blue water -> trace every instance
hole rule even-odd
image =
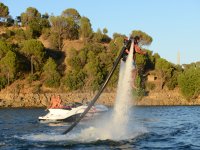
[[[91,126],[94,120],[90,120],[84,121],[68,135],[64,135],[60,134],[71,124],[67,123],[41,123],[37,121],[38,116],[47,113],[42,109],[0,109],[0,149],[11,149],[9,150],[18,149],[87,149],[91,150],[96,149],[102,150],[103,149],[134,149],[138,150],[143,149],[148,149],[152,150],[159,149],[200,149],[200,107],[176,106],[178,107],[134,107],[131,111],[131,119],[130,126],[135,126],[137,130],[133,132],[130,131],[133,135],[120,140],[115,140],[109,139],[105,140],[97,139],[90,140],[86,139],[79,139],[79,135],[82,130]],[[106,122],[100,122],[103,124]]]

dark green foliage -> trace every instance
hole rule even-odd
[[[31,38],[36,38],[40,36],[43,28],[49,28],[50,26],[50,24],[48,20],[48,14],[42,16],[44,17],[41,17],[41,15],[37,9],[32,7],[30,7],[26,9],[26,12],[22,13],[21,16],[21,21],[23,26],[27,26],[28,28],[32,34]]]
[[[18,29],[14,31],[15,33],[15,39],[18,39],[16,40],[20,42],[27,39],[27,37],[25,31],[22,29]]]
[[[125,37],[127,36],[119,33],[113,33],[113,37],[114,41],[117,37],[127,38]]]
[[[61,16],[66,19],[67,24],[65,25],[67,25],[66,32],[64,35],[64,38],[67,39],[72,40],[79,39],[79,35],[80,21],[81,17],[79,13],[76,9],[70,8],[68,9],[67,9],[63,11]]]
[[[36,19],[35,19],[28,22],[30,32],[32,32],[32,38],[36,38],[40,36],[41,34],[42,28],[40,24],[40,18]]]
[[[44,49],[44,45],[39,41],[34,39],[29,39],[31,40],[27,40],[23,42],[21,50],[30,60],[31,62],[31,68],[32,68],[31,72],[33,73],[33,67],[34,65],[34,70],[39,71],[41,69],[45,53]]]
[[[172,76],[172,74],[174,69],[173,65],[164,59],[162,58],[158,58],[156,61],[155,68],[158,72],[161,79],[160,87],[162,90],[164,85]]]
[[[33,83],[31,82],[35,81],[39,80],[39,74],[35,73],[36,74],[30,74],[28,78],[29,83]]]
[[[15,53],[11,51],[8,51],[5,56],[6,57],[3,57],[0,61],[0,73],[5,76],[7,77],[8,83],[8,85],[10,81],[13,81],[16,76],[18,69],[19,64],[18,61],[17,57]]]
[[[67,25],[67,21],[66,18],[58,16],[59,17],[51,16],[50,19],[51,24],[51,28],[50,41],[53,48],[60,50],[62,50],[63,44],[64,35],[66,34]]]
[[[79,39],[79,25],[75,22],[76,21],[71,18],[67,18],[66,21],[67,19],[67,23],[66,34],[65,32],[64,36],[65,39],[74,40]]]
[[[77,24],[79,22],[81,17],[79,13],[76,9],[72,8],[69,8],[67,9],[62,12],[62,16],[66,18],[72,18]]]
[[[166,84],[169,90],[173,90],[178,84],[178,75],[179,77],[180,73],[181,75],[183,70],[181,66],[177,65],[176,66],[172,66],[174,67],[172,71],[172,75],[170,79],[169,77],[168,80]]]
[[[88,83],[91,87],[93,90],[97,90],[101,84],[102,84],[105,79],[105,78],[107,75],[106,65],[105,61],[103,61],[102,57],[99,56],[103,54],[101,53],[105,53],[105,49],[102,46],[98,45],[93,45],[87,55],[88,60],[87,63],[84,68],[88,77],[89,78]]]
[[[53,59],[51,58],[49,58],[45,64],[43,68],[43,72],[45,80],[45,85],[49,87],[58,87],[60,84],[60,79],[61,77],[58,71],[57,70],[57,65]]]
[[[178,84],[177,78],[177,74],[174,74],[169,80],[166,84],[166,86],[167,86],[169,90],[173,90]]]
[[[136,63],[138,68],[143,68],[144,70],[144,68],[147,63],[147,57],[144,55],[143,55],[136,53]]]
[[[7,16],[9,17],[6,17],[6,19],[5,23],[2,23],[7,27],[14,25],[14,20],[11,16]]]
[[[23,42],[22,48],[22,52],[23,52],[28,56],[32,56],[32,55],[37,58],[38,61],[41,62],[42,62],[43,59],[45,54],[44,47],[44,46],[40,41],[33,39],[29,39],[31,40],[27,40]]]
[[[9,14],[9,10],[7,6],[0,2],[0,17],[5,17],[6,18]]]
[[[68,90],[75,90],[79,89],[83,87],[85,83],[84,82],[86,75],[83,71],[83,70],[78,71],[80,72],[75,71],[71,71],[67,72],[64,78],[64,85],[68,88],[70,89]]]
[[[96,42],[100,43],[105,42],[103,43],[108,43],[112,40],[111,39],[108,35],[102,33],[102,32],[99,28],[96,33],[93,34],[93,41]]]
[[[108,54],[107,56],[106,48],[104,47],[100,44],[87,44],[84,48],[79,51],[76,51],[78,50],[71,48],[73,49],[68,50],[67,55],[67,59],[66,59],[68,67],[68,72],[65,78],[67,87],[70,89],[77,89],[77,86],[79,87],[83,85],[83,82],[89,89],[96,90],[99,88],[99,87],[103,82],[108,73],[108,66],[109,68],[111,61],[112,63],[112,59],[108,59]],[[76,87],[75,84],[78,84]],[[84,78],[84,82],[81,81],[83,81]],[[68,77],[71,76],[73,77]]]
[[[44,40],[47,40],[50,36],[51,33],[50,28],[43,28],[42,31],[42,36]]]
[[[91,37],[93,32],[92,29],[90,21],[87,17],[82,17],[80,21],[80,28],[79,32],[81,39],[87,39]]]
[[[23,27],[25,24],[25,26],[29,25],[30,22],[37,20],[41,18],[41,15],[37,9],[32,7],[28,7],[26,10],[26,12],[22,13],[21,16],[21,20]]]
[[[135,86],[136,84],[137,89],[133,89],[133,94],[134,98],[136,96],[137,99],[140,99],[145,96],[146,92],[145,93],[145,89],[146,88],[142,87],[142,79],[140,75],[138,74],[136,77],[135,82]]]
[[[93,39],[95,42],[100,42],[98,43],[102,42],[103,36],[103,35],[100,29],[99,28],[95,34],[94,32]]]
[[[2,59],[7,53],[7,52],[12,50],[12,49],[11,45],[7,43],[4,41],[0,40],[0,59]]]
[[[104,34],[107,34],[108,32],[107,28],[104,28],[103,31]]]
[[[140,41],[139,44],[142,45],[150,45],[151,44],[153,40],[151,36],[150,36],[146,33],[142,31],[138,30],[134,30],[133,32],[132,30],[132,35],[133,37],[138,36],[140,37]]]
[[[27,30],[19,29],[13,31],[14,33],[14,39],[19,43],[24,42],[22,41],[34,38],[34,34],[32,29],[28,28]]]
[[[0,76],[0,90],[4,88],[5,88],[6,84],[7,84],[7,80],[5,76]]]
[[[200,67],[190,67],[190,68],[186,70],[181,74],[179,75],[178,80],[178,84],[180,88],[183,95],[188,99],[195,98],[199,96],[200,92]]]
[[[147,59],[146,60],[145,70],[147,71],[148,70],[153,70],[155,67],[155,57],[153,56],[153,52],[149,50],[145,49],[145,51],[148,53],[145,55]]]

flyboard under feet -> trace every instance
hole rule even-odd
[[[66,134],[72,130],[84,117],[92,107],[95,103],[107,85],[115,70],[121,59],[124,55],[125,50],[129,48],[130,48],[130,47],[132,40],[128,39],[130,40],[126,40],[124,43],[124,46],[122,48],[122,50],[121,50],[119,55],[115,61],[111,70],[105,81],[98,92],[93,99],[88,105],[88,106],[85,110],[76,121],[74,121],[70,127],[65,131],[64,130],[63,134]]]

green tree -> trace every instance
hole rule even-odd
[[[0,76],[0,90],[4,88],[6,86],[7,82],[7,81],[6,77],[2,76]]]
[[[42,28],[40,22],[40,18],[36,19],[35,19],[28,22],[28,28],[29,26],[28,30],[31,34],[30,38],[33,37],[31,38],[36,38],[40,36],[41,34]]]
[[[118,33],[113,33],[113,39],[117,39],[115,38],[120,37],[126,38],[126,35],[125,35]]]
[[[195,98],[199,96],[200,92],[200,77],[199,79],[200,72],[200,68],[196,67],[192,67],[186,70],[181,74],[178,77],[178,84],[180,88],[183,95],[188,99]]]
[[[79,31],[81,39],[86,39],[91,37],[93,31],[92,30],[91,24],[89,19],[86,17],[82,17],[80,21],[80,30]]]
[[[131,34],[133,37],[138,36],[140,37],[140,42],[138,43],[142,46],[143,45],[150,45],[151,44],[153,40],[151,36],[150,36],[146,33],[142,31],[138,30],[136,30],[132,31],[132,34]]]
[[[63,11],[61,16],[67,19],[67,26],[66,30],[65,39],[74,40],[79,38],[79,34],[80,22],[81,17],[79,13],[76,9],[70,8],[68,9],[67,9]]]
[[[12,81],[15,77],[18,70],[18,61],[17,57],[15,53],[11,51],[8,51],[5,57],[0,60],[0,65],[1,69],[0,70],[1,74],[4,74],[2,75],[7,76],[7,83],[10,84],[10,78]]]
[[[8,44],[4,41],[0,40],[0,59],[1,59],[5,56],[8,51],[12,50],[12,49],[11,45]]]
[[[178,77],[181,73],[182,75],[183,70],[181,66],[179,65],[177,65],[172,67],[174,67],[173,71],[172,69],[172,74],[171,79],[170,77],[166,84],[169,90],[173,90],[178,84]]]
[[[57,70],[57,65],[53,59],[51,58],[49,58],[45,64],[43,68],[45,79],[45,85],[49,87],[58,87],[60,85],[60,81],[61,77],[58,71]]]
[[[72,19],[74,18],[68,17],[70,18],[66,18],[67,22],[67,26],[66,31],[64,35],[64,38],[67,39],[72,40],[79,39],[79,27],[80,29],[79,25],[75,22],[76,21]]]
[[[78,71],[78,72],[74,70],[70,70],[72,71],[68,71],[65,76],[63,80],[64,80],[64,85],[70,90],[75,90],[79,89],[83,87],[85,83],[84,81],[86,76],[83,70]]]
[[[103,31],[104,34],[107,34],[108,32],[107,28],[104,28]]]
[[[72,48],[67,52],[67,60],[66,58],[68,66],[68,70],[76,70],[77,72],[81,70],[79,69],[83,69],[80,67],[82,67],[81,65],[81,61],[78,55],[78,51],[76,49]]]
[[[43,28],[49,28],[50,26],[50,24],[48,20],[48,14],[46,14],[42,15],[42,18],[41,15],[38,10],[36,8],[30,7],[25,10],[27,11],[21,14],[21,19],[22,25],[28,27],[28,31],[29,29],[31,33],[32,31],[32,37],[35,38],[40,36]]]
[[[80,64],[79,64],[81,67],[82,68],[86,65],[87,61],[87,50],[83,49],[81,49],[78,55],[78,56],[80,60]]]
[[[62,50],[63,44],[64,35],[66,34],[67,26],[67,22],[66,18],[58,16],[59,17],[52,16],[50,17],[51,27],[51,31],[50,40],[52,44],[53,49],[54,48],[57,48],[58,50]]]
[[[88,45],[87,47],[88,51],[87,56],[87,63],[84,67],[84,70],[87,76],[87,78],[86,83],[89,88],[93,90],[97,90],[99,87],[104,81],[107,75],[107,63],[105,59],[106,59],[104,53],[106,53],[106,48],[99,44],[95,44],[91,45]]]
[[[9,14],[9,8],[7,6],[0,2],[0,17],[7,18]]]
[[[100,42],[98,43],[102,42],[103,36],[102,32],[99,28],[95,34],[94,32],[93,40],[96,42]]]
[[[21,49],[24,54],[29,58],[30,58],[31,62],[31,74],[33,74],[33,71],[34,69],[38,71],[40,70],[44,56],[45,55],[44,46],[40,41],[33,39],[28,40],[24,41],[22,45],[22,49]]]
[[[171,63],[170,63],[164,59],[162,58],[158,58],[160,59],[157,59],[155,66],[155,68],[158,72],[161,79],[160,86],[160,87],[162,90],[165,83],[166,83],[167,79],[171,78],[172,74],[172,72],[174,69]]]
[[[72,8],[69,8],[67,9],[62,12],[62,16],[66,18],[71,18],[76,22],[74,23],[79,23],[79,22],[81,18],[80,14],[79,13],[76,9]]]
[[[32,7],[28,7],[25,12],[21,14],[21,21],[23,26],[25,26],[29,25],[30,22],[38,21],[41,17],[41,15],[37,9]]]

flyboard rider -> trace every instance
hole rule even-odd
[[[133,39],[131,36],[130,40],[134,43],[133,56],[132,69],[133,67],[132,71],[132,75],[133,81],[132,87],[135,89],[137,89],[137,87],[135,85],[135,79],[137,75],[136,59],[136,53],[143,55],[144,55],[148,52],[141,50],[141,49],[138,44],[140,40],[140,37],[139,36],[135,36]],[[132,46],[129,46],[125,51],[122,57],[122,60],[125,62],[129,53],[130,53],[130,47]],[[128,38],[126,38],[124,42],[127,42]]]

